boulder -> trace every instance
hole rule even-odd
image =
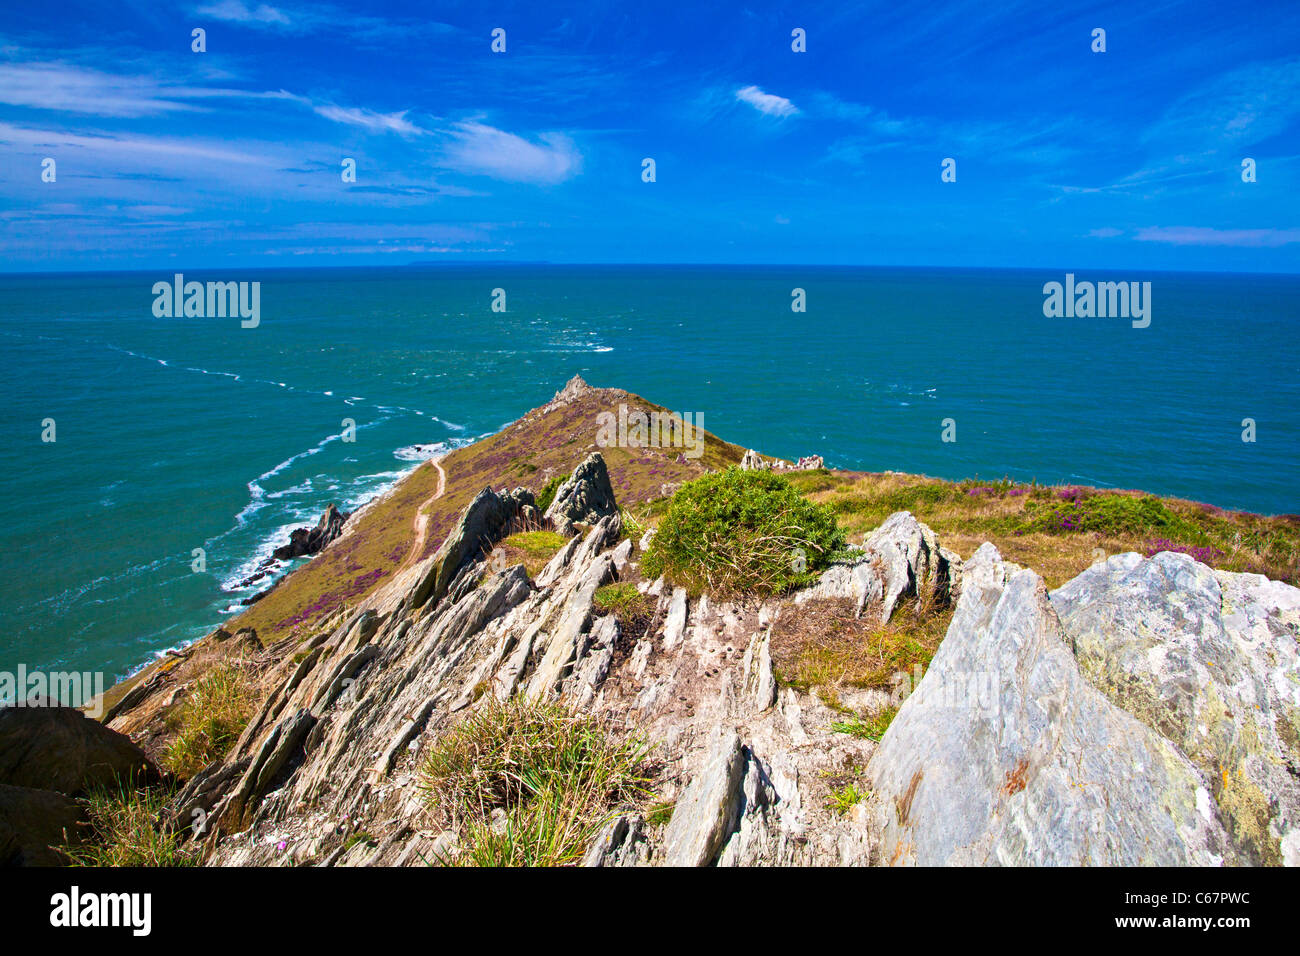
[[[1114,556],[1092,567],[1050,595],[1083,674],[1114,703],[1175,744],[1204,773],[1242,863],[1300,865],[1300,605],[1300,589],[1256,575],[1216,572],[1185,554],[1162,552],[1148,559],[1132,553]]]
[[[766,470],[771,468],[771,464],[767,462],[753,449],[748,449],[743,456],[739,466],[743,470]]]
[[[22,705],[0,708],[0,783],[75,795],[95,786],[112,787],[119,781],[155,782],[159,777],[158,772],[143,751],[127,737],[86,716],[75,708],[56,705],[46,706],[36,698]]]
[[[0,866],[65,866],[68,861],[59,848],[77,840],[82,815],[78,803],[66,795],[48,790],[0,784]]]
[[[553,522],[555,529],[562,534],[571,534],[575,523],[579,522],[593,524],[602,518],[617,513],[617,505],[605,462],[601,453],[595,452],[588,456],[558,488],[554,499],[545,512],[545,517]]]
[[[1240,862],[1222,825],[1220,810],[1196,768],[1171,743],[1106,698],[1083,677],[1039,575],[1003,561],[994,546],[985,543],[966,566],[961,597],[947,635],[924,678],[896,715],[867,769],[872,783],[871,821],[879,834],[878,860],[887,864],[952,865],[1214,865]]]

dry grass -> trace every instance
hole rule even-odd
[[[838,690],[845,687],[890,690],[896,685],[899,672],[912,676],[927,667],[944,636],[952,616],[952,608],[919,606],[914,602],[902,605],[887,624],[880,624],[875,612],[869,607],[860,618],[855,618],[853,601],[810,601],[781,613],[774,626],[771,641],[773,667],[782,682],[805,691],[820,690],[824,699],[833,704],[838,698]]]
[[[255,695],[248,673],[237,666],[223,662],[215,665],[196,681],[188,696],[168,718],[176,734],[163,756],[164,765],[181,779],[191,777],[214,760],[224,756],[238,739],[251,716],[255,705]]]
[[[531,530],[518,532],[508,536],[499,543],[490,563],[494,565],[499,554],[503,562],[502,567],[508,567],[518,564],[523,564],[530,578],[535,578],[551,559],[567,542],[567,538],[553,531],[539,530]]]
[[[516,699],[505,703],[490,699],[442,737],[423,763],[420,776],[433,812],[460,833],[464,851],[452,862],[480,866],[555,866],[576,864],[609,817],[621,807],[639,806],[648,798],[647,746],[640,738],[619,738],[593,716],[575,714],[556,704]]]

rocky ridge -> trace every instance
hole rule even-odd
[[[964,563],[909,513],[898,512],[795,599],[712,601],[654,581],[640,584],[656,605],[649,629],[625,641],[623,622],[592,602],[602,584],[636,577],[640,551],[623,533],[621,515],[607,514],[563,547],[532,580],[521,565],[493,571],[487,556],[531,497],[483,490],[440,551],[379,592],[372,606],[341,618],[280,665],[275,689],[230,755],[192,780],[176,806],[214,864],[399,865],[455,859],[458,838],[429,813],[417,770],[428,745],[488,696],[557,699],[656,743],[658,796],[675,806],[666,826],[632,807],[614,817],[585,855],[588,865],[1103,864],[1201,865],[1296,862],[1294,723],[1300,694],[1298,590],[1254,576],[1212,572],[1183,555],[1118,555],[1050,595],[1037,574],[1004,561],[989,544]],[[810,601],[848,600],[884,621],[902,601],[955,602],[957,611],[937,656],[878,744],[831,730],[837,714],[818,697],[780,684],[771,668],[772,623]],[[827,804],[828,782],[861,767],[871,782],[871,795],[841,814]],[[588,460],[579,469],[588,483],[601,466]]]

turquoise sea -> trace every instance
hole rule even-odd
[[[441,266],[185,274],[186,280],[261,281],[261,325],[251,330],[228,318],[154,318],[152,286],[172,273],[0,276],[4,496],[0,497],[0,668],[94,669],[114,678],[217,625],[246,591],[227,591],[295,527],[312,522],[330,501],[352,510],[417,464],[416,444],[450,447],[490,433],[548,399],[573,373],[703,417],[703,427],[739,444],[787,457],[821,453],[832,467],[1132,487],[1266,513],[1300,512],[1300,276],[1080,273],[1079,279],[1151,281],[1153,321],[1143,330],[1124,319],[1044,318],[1042,286],[1066,272],[784,267]],[[791,289],[806,290],[807,313],[791,312]],[[345,417],[357,422],[356,442],[339,440]],[[940,441],[945,418],[956,421],[956,443]],[[505,289],[507,312],[490,310],[495,288]],[[190,570],[195,547],[206,550],[206,571]],[[1256,421],[1257,441],[1241,441],[1246,418]],[[54,419],[56,442],[42,442],[43,420]]]

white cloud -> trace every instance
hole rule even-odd
[[[199,8],[195,11],[198,15],[211,17],[222,21],[253,25],[289,26],[290,18],[279,9],[265,4],[259,4],[255,7],[250,7],[240,0],[221,0]]]
[[[1141,241],[1163,242],[1180,245],[1230,246],[1245,247],[1276,247],[1292,243],[1300,243],[1300,228],[1280,229],[1219,229],[1211,227],[1147,227],[1138,230],[1136,238]]]
[[[789,99],[765,92],[755,85],[751,85],[735,91],[736,100],[746,103],[766,115],[785,117],[798,114],[800,112]]]
[[[481,123],[469,121],[456,124],[449,134],[451,141],[446,149],[445,162],[452,168],[464,172],[485,175],[504,181],[552,184],[567,180],[581,171],[582,157],[572,140],[561,133],[549,132],[540,134],[535,142]]]
[[[1088,231],[1088,236],[1094,238],[1102,238],[1100,239],[1114,238],[1123,235],[1123,231],[1117,228],[1111,227],[1102,227]]]
[[[427,132],[406,119],[407,111],[386,114],[362,108],[348,108],[331,105],[314,105],[313,109],[318,115],[336,122],[357,126],[373,131],[386,131],[399,133],[405,135],[414,135]]]

